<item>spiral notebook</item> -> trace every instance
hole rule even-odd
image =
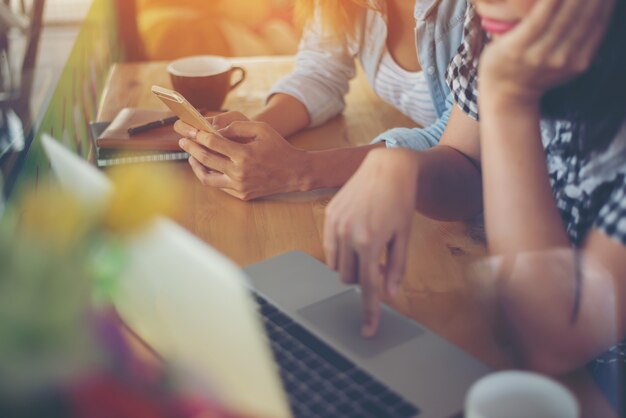
[[[165,112],[131,108],[126,108],[121,111],[112,122],[93,122],[89,124],[95,159],[98,167],[103,167],[122,164],[183,160],[189,159],[189,155],[180,149],[177,144],[179,136],[173,130],[172,126],[161,127],[132,137],[127,132],[128,127],[169,116]]]

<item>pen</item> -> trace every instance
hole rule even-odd
[[[178,120],[178,116],[172,116],[167,118],[161,119],[147,123],[142,125],[138,125],[132,126],[127,129],[128,134],[131,136],[148,131],[149,130],[165,126],[172,124]]]

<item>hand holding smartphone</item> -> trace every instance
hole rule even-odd
[[[211,133],[217,134],[217,131],[213,127],[194,106],[189,103],[181,94],[173,90],[154,85],[151,90],[164,104],[178,116],[180,120],[197,129]]]

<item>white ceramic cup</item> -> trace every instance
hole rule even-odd
[[[465,403],[465,418],[578,418],[580,415],[579,404],[569,390],[554,380],[536,373],[517,371],[504,371],[491,374],[482,378],[472,385],[467,395]]]

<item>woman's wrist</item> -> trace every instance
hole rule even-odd
[[[305,192],[318,188],[317,183],[316,174],[314,171],[314,161],[313,152],[305,150],[298,149],[297,157],[291,160],[289,164],[291,168],[290,172],[292,173],[291,177],[287,183],[290,186],[283,192]]]
[[[354,170],[350,170],[351,160],[350,162],[351,151],[357,150],[348,148],[346,149],[332,149],[320,151],[307,151],[300,169],[302,173],[300,176],[300,191],[307,191],[325,188],[334,188],[341,187],[352,175],[358,166],[358,162]]]
[[[309,126],[310,122],[310,117],[307,109],[304,104],[294,97],[285,94],[277,93],[270,97],[267,103],[261,111],[251,117],[252,120],[268,123],[273,128],[283,137],[287,137]]]
[[[417,153],[411,150],[402,148],[388,149],[381,148],[374,151],[369,154],[366,159],[366,163],[370,164],[379,165],[383,169],[393,171],[399,175],[414,177],[417,173]]]
[[[303,160],[302,165],[299,169],[302,173],[300,176],[300,186],[302,191],[323,188],[335,188],[343,186],[357,170],[366,158],[375,150],[380,148],[384,149],[384,143],[378,143],[355,147],[340,148],[317,151],[305,151],[306,154]]]
[[[527,91],[523,91],[516,89],[508,89],[501,86],[497,88],[489,88],[489,84],[479,90],[479,102],[481,117],[486,113],[506,114],[510,112],[525,111],[534,109],[539,107],[541,96],[533,92]]]
[[[536,97],[535,95],[513,94],[506,92],[496,92],[493,94],[479,94],[479,105],[481,120],[483,121],[494,118],[501,119],[506,119],[513,118],[518,120],[526,116],[538,116],[540,113],[540,97]]]
[[[372,171],[380,173],[386,177],[390,184],[402,185],[401,187],[413,196],[416,196],[417,192],[416,186],[419,173],[419,166],[418,161],[420,154],[409,149],[399,148],[393,149],[381,149],[371,152],[367,157],[363,164],[367,164],[374,168]],[[411,199],[414,203],[415,198]]]

